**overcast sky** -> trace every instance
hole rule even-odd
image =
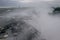
[[[13,6],[19,6],[23,5],[26,6],[26,4],[31,5],[27,3],[30,3],[39,2],[43,1],[41,2],[45,1],[43,2],[50,2],[59,1],[57,0],[0,0],[0,7],[4,6],[2,7],[8,6],[6,7]]]

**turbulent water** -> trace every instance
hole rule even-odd
[[[14,10],[11,12],[5,12],[9,14],[4,14],[2,15],[1,13],[1,15],[4,19],[0,21],[4,21],[2,22],[3,24],[6,19],[5,19],[6,17],[8,21],[9,20],[12,18],[15,19],[16,17],[18,21],[19,18],[21,18],[27,23],[30,25],[31,25],[35,28],[32,29],[37,28],[35,29],[42,33],[40,35],[41,37],[40,38],[48,40],[60,40],[60,14],[56,13],[58,14],[53,15],[52,11],[53,13],[53,8],[51,7],[57,7],[58,6],[59,8],[59,5],[60,7],[59,2],[43,2],[39,3],[32,3],[32,5],[29,5],[32,7],[26,7],[18,8]],[[25,39],[20,39],[23,40]],[[40,40],[42,39],[37,39]],[[27,40],[26,38],[25,40]],[[36,4],[36,5],[35,6],[35,4]],[[33,5],[34,5],[34,6],[33,7]],[[0,25],[1,25],[1,24],[0,23]],[[27,30],[28,30],[28,29],[27,28]],[[24,32],[24,31],[23,30],[23,32]],[[21,33],[21,35],[22,35],[22,34]],[[18,35],[18,37],[19,37],[19,36]],[[11,40],[11,39],[10,38],[10,40]]]

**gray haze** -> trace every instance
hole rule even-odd
[[[9,17],[15,17],[15,16],[19,17],[17,16],[22,17],[26,17],[24,16],[32,17],[32,20],[27,20],[28,23],[32,25],[41,32],[42,36],[41,34],[42,38],[44,38],[48,40],[60,40],[60,14],[53,15],[49,15],[49,12],[50,14],[53,10],[52,7],[60,7],[60,4],[58,0],[57,2],[55,1],[51,2],[36,2],[24,5],[21,7],[30,7],[25,9],[26,8],[23,8],[19,9],[9,13],[9,14],[3,16],[7,17],[11,18]],[[2,3],[3,5],[2,6],[6,5]],[[0,5],[1,5],[1,4],[0,3]],[[8,5],[8,4],[7,3],[7,5]],[[33,8],[30,8],[31,7]],[[34,12],[33,13],[33,11],[34,11]]]

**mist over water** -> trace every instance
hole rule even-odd
[[[41,32],[41,37],[46,39],[46,40],[60,40],[60,14],[52,15],[52,14],[50,15],[49,13],[51,13],[53,10],[52,7],[56,7],[57,5],[56,5],[56,2],[41,2],[41,3],[31,3],[31,5],[30,4],[27,4],[26,6],[24,5],[26,8],[23,7],[22,8],[19,8],[11,12],[9,12],[8,14],[2,16],[9,18],[13,17],[13,18],[16,16],[16,17],[23,17],[24,18],[24,17],[28,17],[28,20],[25,20],[28,23],[34,26],[37,30]],[[32,7],[31,9],[30,7]],[[58,4],[59,5],[59,3]],[[29,7],[29,6],[31,6]],[[30,19],[30,18],[32,18]],[[36,5],[35,5],[36,4]],[[28,6],[29,5],[29,6]],[[26,7],[27,6],[27,7]],[[28,7],[28,8],[27,8]]]
[[[35,19],[38,20],[39,27],[37,27],[35,28],[41,29],[42,37],[47,39],[48,40],[60,40],[60,15],[59,17],[60,14],[53,15],[49,15],[49,13],[51,13],[53,11],[51,7],[55,7],[51,5],[49,5],[46,3],[42,3],[40,7],[39,5],[39,9],[41,10],[35,9],[39,11],[38,15],[40,16]],[[57,6],[56,4],[55,6]]]
[[[40,2],[42,3],[38,3],[37,7],[35,4],[36,8],[35,6],[35,10],[37,13],[38,14],[34,16],[33,14],[32,21],[28,22],[31,24],[37,29],[40,31],[41,31],[42,36],[41,34],[42,38],[46,38],[46,40],[60,40],[60,14],[53,15],[49,15],[49,13],[50,13],[54,10],[50,7],[57,7],[57,5],[56,4],[60,5],[59,4],[59,3],[54,2],[56,3],[52,2],[53,3],[46,2],[48,3],[42,2],[44,3]]]

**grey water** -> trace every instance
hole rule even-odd
[[[7,18],[14,18],[17,17],[20,18],[21,17],[26,19],[25,21],[34,27],[34,28],[36,28],[39,32],[41,32],[41,38],[46,39],[46,40],[60,40],[60,14],[57,13],[54,15],[53,14],[52,11],[53,11],[53,8],[52,7],[60,7],[60,5],[59,5],[60,3],[59,2],[37,2],[37,3],[31,3],[33,5],[27,4],[27,7],[24,5],[26,8],[23,7],[22,8],[19,8],[13,11],[8,13],[8,14],[2,15],[4,18],[8,17]],[[30,5],[30,7],[28,5]],[[31,8],[30,8],[31,7]],[[1,20],[2,21],[2,20]],[[3,21],[4,21],[4,20]]]

